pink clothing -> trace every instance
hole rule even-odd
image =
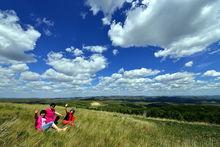
[[[42,118],[42,126],[46,124],[46,119],[44,118]]]
[[[42,127],[41,129],[42,125],[42,121],[43,119],[41,115],[37,116],[35,124],[35,128],[40,131],[42,131]]]
[[[53,122],[54,122],[56,118],[55,109],[47,108],[46,111],[46,123]]]

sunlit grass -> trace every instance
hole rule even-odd
[[[11,104],[9,103],[0,103],[0,146],[66,146],[86,146],[84,147],[93,146],[109,147],[116,146],[187,146],[220,146],[220,127],[216,125],[191,123],[181,122],[168,120],[164,121],[159,119],[144,118],[135,116],[116,113],[95,111],[84,109],[77,109],[76,114],[77,120],[77,127],[73,128],[69,128],[67,132],[62,132],[58,133],[52,129],[44,133],[38,133],[34,128],[34,120],[33,115],[34,109],[45,109],[46,105]],[[64,107],[57,107],[57,111],[58,111],[64,114]],[[58,126],[62,127],[64,126],[60,125]]]

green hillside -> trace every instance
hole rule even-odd
[[[56,132],[52,129],[44,133],[35,132],[33,114],[35,108],[44,109],[46,105],[15,104],[8,103],[0,103],[0,146],[43,146],[81,146],[85,147],[94,146],[106,147],[119,146],[186,146],[184,147],[193,146],[220,146],[220,125],[215,125],[200,123],[189,123],[163,119],[144,118],[140,116],[119,114],[119,113],[97,111],[85,109],[77,109],[76,113],[77,121],[77,127],[73,128],[69,128],[67,132]],[[57,107],[58,112],[64,113],[64,107]]]

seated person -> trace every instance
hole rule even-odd
[[[51,103],[49,108],[48,108],[44,111],[46,111],[46,123],[53,122],[56,124],[58,124],[58,121],[60,117],[58,117],[63,115],[55,111],[57,110],[55,110],[56,104],[55,103]],[[55,116],[58,115],[60,116]]]
[[[72,107],[72,109],[70,109],[69,113],[67,109],[68,105],[67,103],[65,106],[66,115],[63,121],[62,120],[63,125],[68,125],[75,126],[74,122],[75,120],[75,116],[74,115],[75,111]]]
[[[38,110],[35,110],[35,128],[39,131],[45,131],[49,129],[49,128],[53,128],[59,132],[62,131],[66,131],[67,127],[66,127],[62,129],[57,127],[55,123],[54,125],[54,122],[52,122],[46,123],[46,117],[45,119],[46,112],[45,110],[41,110],[40,113],[40,115],[38,115]]]

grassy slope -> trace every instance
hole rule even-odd
[[[220,126],[205,124],[187,123],[169,120],[151,119],[152,118],[145,119],[141,117],[107,112],[94,111],[83,109],[78,109],[76,113],[78,127],[74,128],[70,128],[66,133],[58,133],[53,130],[43,133],[37,133],[32,125],[34,125],[33,112],[35,108],[42,109],[46,107],[45,105],[12,104],[6,103],[0,103],[0,146],[66,146],[108,146],[220,146]],[[64,112],[63,107],[57,107],[58,112]]]

